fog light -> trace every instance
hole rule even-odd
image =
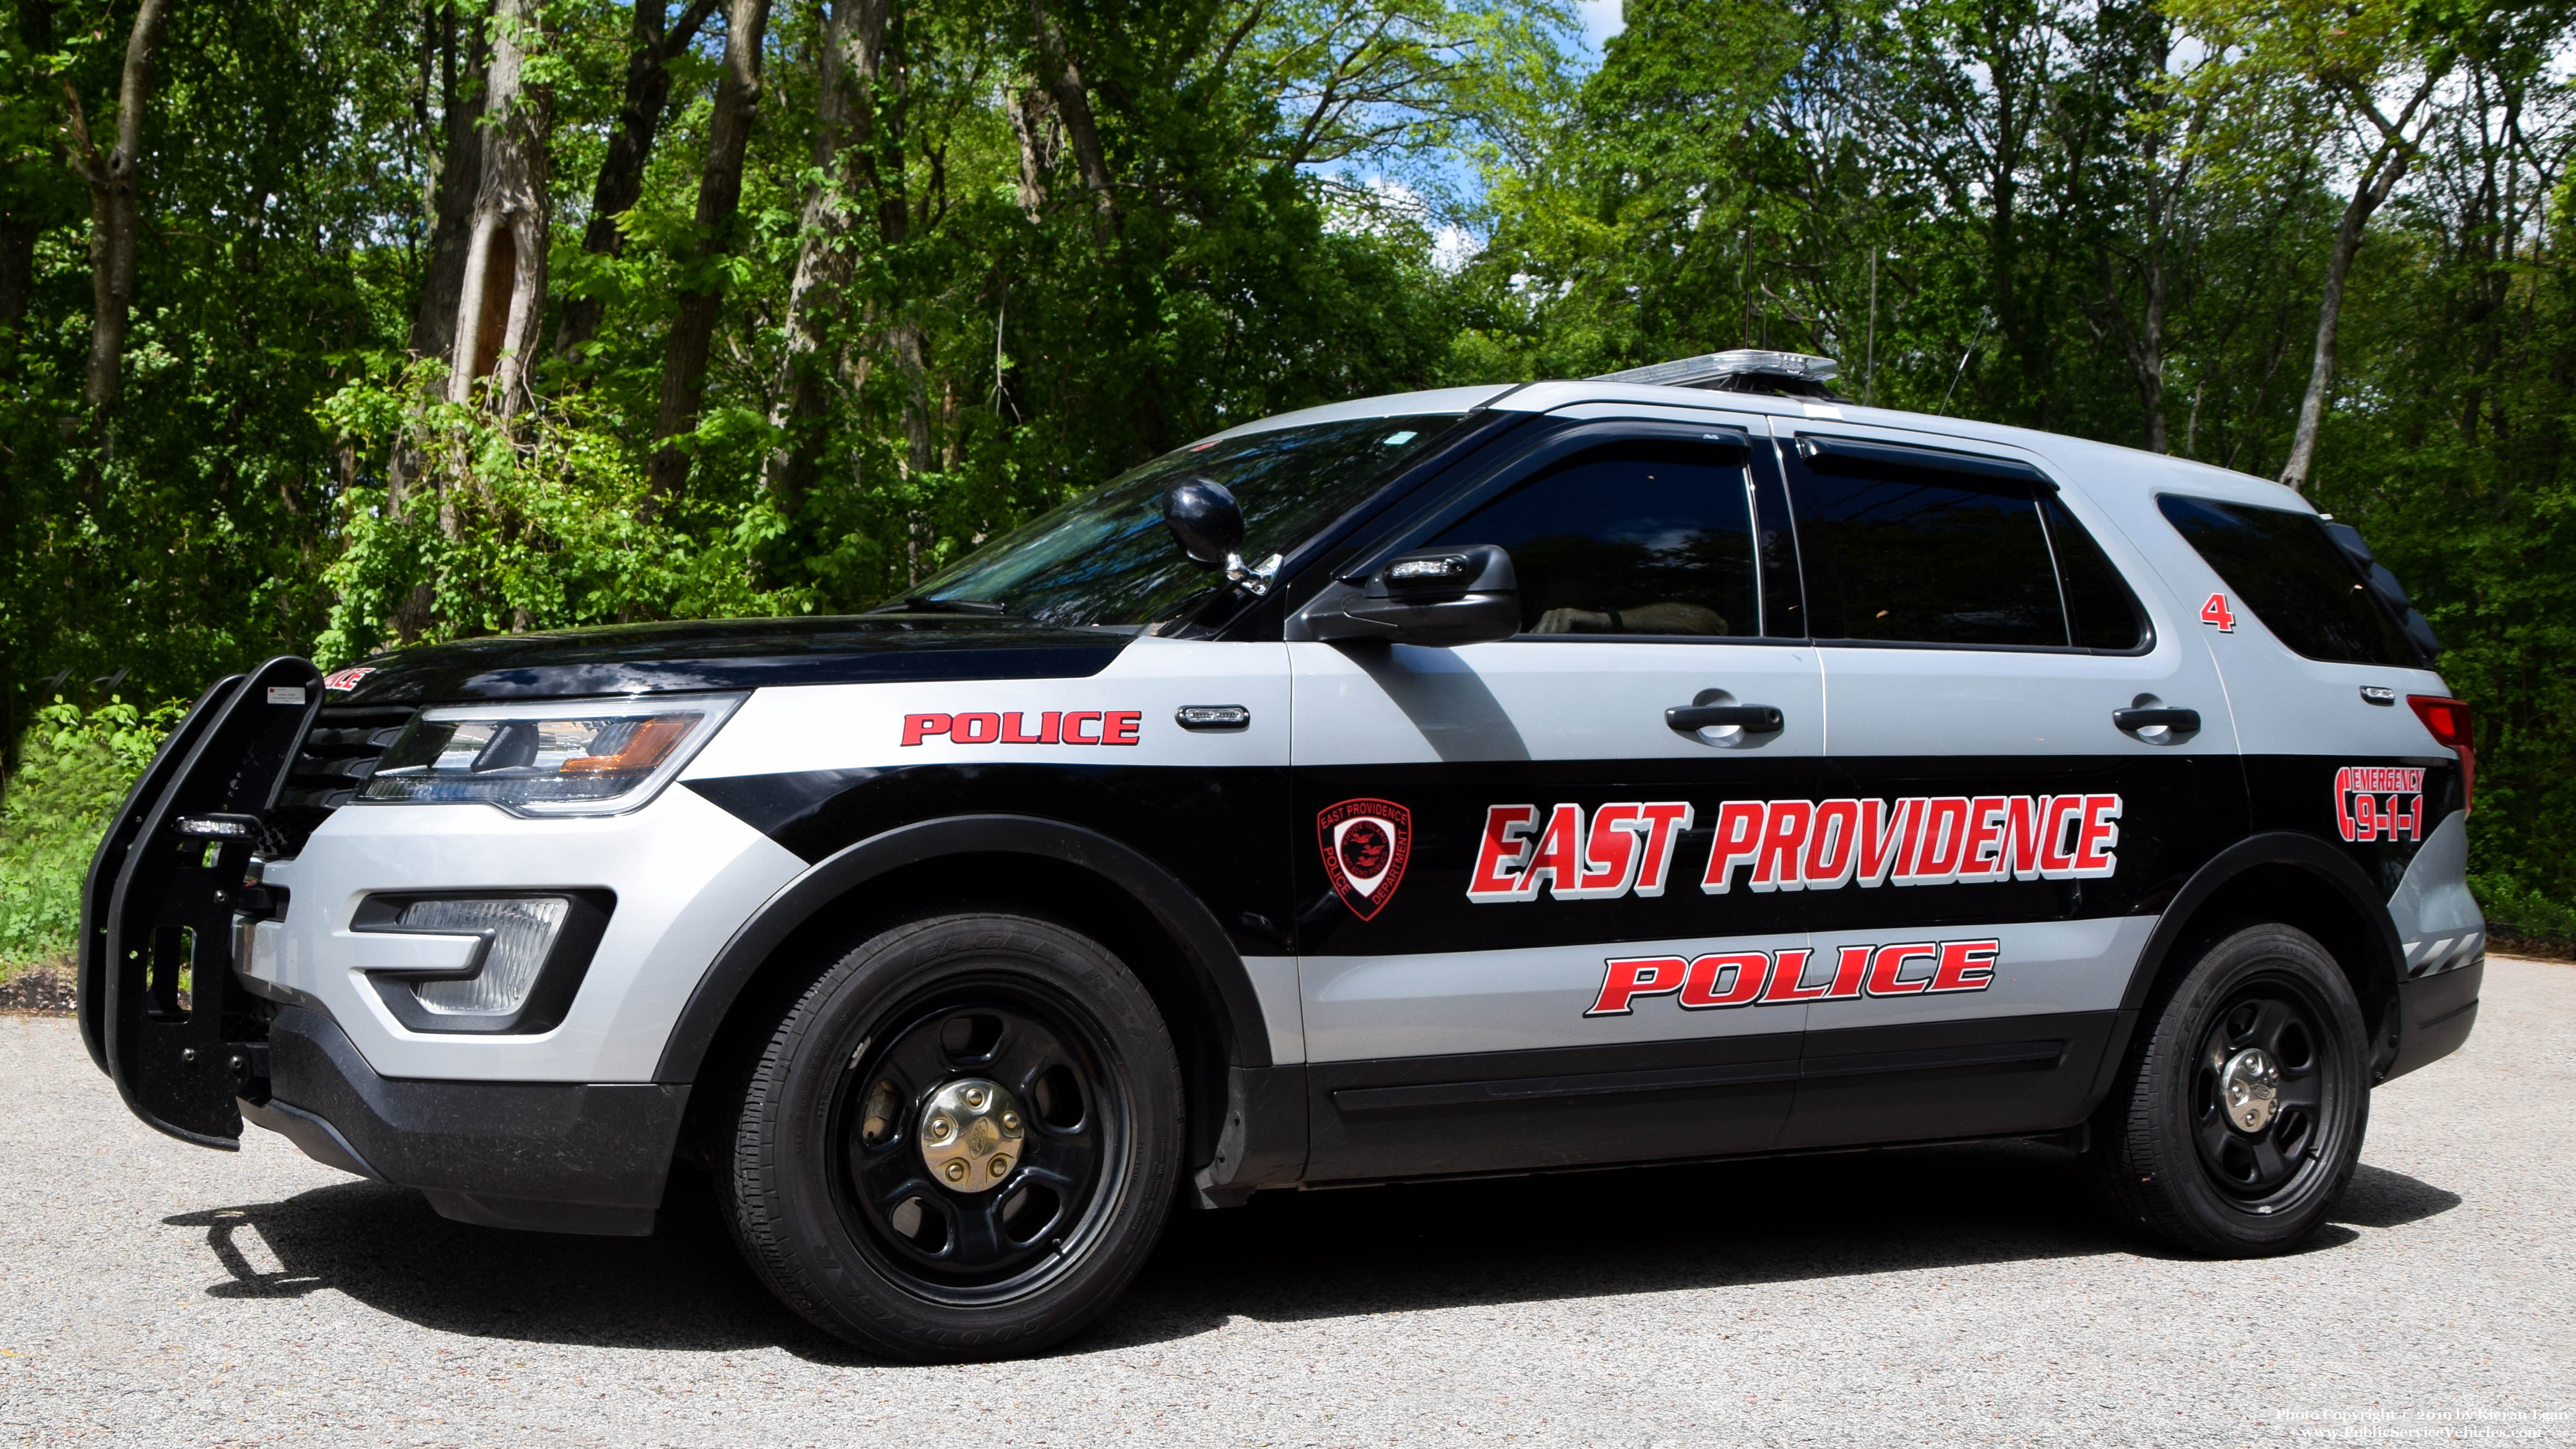
[[[399,930],[461,935],[482,935],[488,940],[475,975],[458,979],[416,981],[410,986],[422,1006],[433,1013],[460,1015],[507,1015],[524,1005],[569,910],[569,899],[557,896],[490,899],[429,899],[408,903],[395,922]]]

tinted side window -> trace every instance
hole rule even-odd
[[[1887,465],[1853,457],[1808,460],[1793,455],[1787,461],[1811,626],[1816,638],[1980,645],[2067,645],[2069,635],[2033,481]]]
[[[2121,653],[2142,647],[2147,637],[2143,612],[2113,564],[2059,500],[2051,495],[2043,503],[2070,620],[2070,636],[2076,646]]]
[[[1509,551],[1519,580],[1524,632],[1726,636],[1758,633],[1757,576],[1744,455],[1739,449],[1643,440],[1586,452],[1522,482],[1422,544],[1495,544]]]
[[[2312,514],[2171,495],[2158,496],[2160,510],[2230,588],[2276,637],[2297,653],[2316,660],[2414,667],[2414,655],[2382,607],[2369,595],[2362,575]]]

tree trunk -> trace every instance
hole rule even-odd
[[[460,27],[451,8],[437,7],[444,33],[442,49],[442,138],[438,175],[432,198],[427,261],[416,306],[408,345],[414,356],[444,358],[450,354],[482,168],[483,132],[489,47],[480,24]]]
[[[64,83],[77,150],[72,162],[88,184],[92,201],[91,257],[94,297],[93,333],[85,371],[84,398],[99,414],[113,411],[120,397],[122,352],[129,327],[141,232],[138,186],[142,159],[142,132],[157,48],[167,19],[170,0],[140,0],[123,61],[114,144],[104,156],[98,152],[89,133],[76,90]]]
[[[490,405],[504,417],[515,415],[529,400],[528,377],[544,309],[550,192],[547,153],[551,116],[547,89],[526,85],[527,47],[537,33],[538,0],[497,0],[492,13],[491,54],[484,95],[484,144],[454,328],[449,400],[468,402],[481,379],[491,378]]]
[[[824,349],[827,330],[845,316],[850,266],[846,248],[851,222],[850,195],[865,173],[859,163],[874,140],[874,94],[851,96],[852,83],[872,90],[879,73],[892,0],[816,0],[823,13],[817,66],[816,182],[806,198],[784,329],[786,346],[769,421],[776,439],[764,466],[764,482],[785,513],[797,512],[811,488],[819,462],[822,423],[828,404]]]
[[[1059,26],[1040,0],[1030,0],[1038,77],[1053,100],[1086,188],[1091,191],[1104,236],[1120,219],[1111,176],[1085,84]]]
[[[594,187],[590,214],[582,241],[583,252],[596,256],[621,256],[626,238],[619,221],[639,200],[645,172],[667,104],[671,83],[669,61],[688,47],[716,8],[717,0],[695,0],[666,31],[664,0],[636,0],[622,105]],[[571,357],[595,336],[606,306],[603,298],[575,295],[564,302],[555,345],[557,355]]]
[[[1004,99],[1019,147],[1019,173],[1018,200],[1025,216],[1033,223],[1038,221],[1047,202],[1046,178],[1056,164],[1062,144],[1061,128],[1056,124],[1048,94],[1035,88],[1011,86]]]
[[[706,365],[723,293],[714,264],[727,248],[738,212],[745,153],[761,92],[761,53],[770,0],[729,0],[724,69],[717,88],[695,217],[697,235],[688,259],[690,275],[668,334],[654,435],[661,444],[648,465],[648,489],[657,506],[676,498],[686,485],[689,454],[668,441],[695,429],[704,398]]]
[[[2367,221],[2412,164],[2418,141],[2408,135],[2408,125],[2429,99],[2442,75],[2428,74],[2393,125],[2381,124],[2382,142],[2363,170],[2337,229],[2321,295],[2310,377],[2300,406],[2289,456],[2278,481],[2304,493],[2312,478],[2317,440],[2335,369],[2340,312],[2351,267],[2365,234]]]

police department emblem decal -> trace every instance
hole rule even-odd
[[[1406,807],[1383,799],[1359,798],[1339,802],[1322,809],[1317,816],[1318,841],[1329,882],[1346,905],[1364,921],[1375,918],[1397,891],[1409,858],[1411,840],[1410,815]]]

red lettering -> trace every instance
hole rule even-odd
[[[1911,943],[1882,946],[1875,951],[1866,985],[1868,993],[1872,997],[1920,993],[1926,989],[1929,978],[1900,980],[1899,975],[1907,962],[1918,959],[1938,960],[1939,948],[1935,943]]]
[[[1847,883],[1854,871],[1857,853],[1855,844],[1861,808],[1857,800],[1828,800],[1816,806],[1799,872],[1808,888],[1831,889]]]
[[[2056,796],[2049,801],[2041,846],[2042,875],[2050,879],[2068,878],[2075,873],[2076,863],[2070,836],[2080,831],[2084,796]]]
[[[1960,879],[1980,881],[2009,873],[2009,866],[2000,856],[2005,843],[2003,819],[2008,804],[2004,797],[1977,797],[1969,807],[1965,841],[1957,872]]]
[[[1815,807],[1803,800],[1770,801],[1766,828],[1757,854],[1756,868],[1748,884],[1757,892],[1801,889],[1802,882],[1798,874],[1799,857]]]
[[[1672,855],[1672,843],[1678,833],[1689,829],[1694,813],[1690,803],[1645,803],[1639,812],[1647,827],[1634,891],[1638,897],[1661,897]]]
[[[1548,881],[1554,894],[1578,888],[1581,872],[1579,859],[1583,842],[1583,812],[1579,805],[1561,804],[1554,807],[1518,884],[1524,895],[1534,895],[1543,876]]]
[[[1552,892],[1559,899],[1607,899],[1624,895],[1631,885],[1638,865],[1640,806],[1630,803],[1600,805],[1594,813],[1582,855],[1579,881],[1570,887],[1561,881]]]
[[[1021,712],[1010,712],[1002,715],[1002,729],[1001,742],[1005,744],[1041,744],[1052,743],[1051,739],[1042,734],[1032,734],[1026,731],[1025,723],[1026,715]]]
[[[915,714],[906,716],[901,744],[908,747],[921,745],[927,735],[949,733],[952,721],[948,714]]]
[[[2353,801],[2354,807],[2355,839],[2365,842],[2375,840],[2379,833],[2379,814],[2375,795],[2365,793],[2355,794]]]
[[[2116,864],[2110,853],[2118,841],[2117,820],[2121,811],[2121,798],[2116,795],[2088,795],[2083,798],[2083,827],[2079,838],[2073,874],[2078,877],[2107,877],[2115,871]]]
[[[1908,798],[1886,803],[1875,798],[1862,802],[1855,870],[1856,879],[1864,889],[1882,885],[1897,861],[1910,835],[1912,818],[1920,801]]]
[[[992,713],[967,713],[954,716],[951,738],[957,744],[988,744],[996,742],[1001,735],[1000,717]]]
[[[1995,960],[2000,951],[2000,940],[1986,940],[1945,942],[1940,945],[1938,963],[1927,991],[1933,993],[1979,991],[1991,986]]]
[[[1908,859],[1900,869],[1899,883],[1909,885],[1945,884],[1957,876],[1964,852],[1969,801],[1959,796],[1927,799],[1918,813],[1920,821]]]
[[[1812,955],[1812,950],[1802,948],[1781,951],[1771,972],[1768,986],[1761,999],[1764,1004],[1789,1003],[1822,998],[1827,994],[1830,984],[1805,989],[1801,984],[1805,966]]]
[[[1712,853],[1700,888],[1706,893],[1719,894],[1728,892],[1731,874],[1736,863],[1754,858],[1762,836],[1765,808],[1761,802],[1731,801],[1721,806]]]
[[[1997,874],[2008,872],[2012,879],[2034,880],[2042,877],[2041,857],[2043,850],[2046,797],[2014,796],[2007,803],[2004,856]]]
[[[1679,956],[1609,959],[1604,982],[1594,1004],[1584,1013],[1587,1017],[1632,1014],[1632,1001],[1639,996],[1657,996],[1671,994],[1682,987],[1688,964]]]
[[[1141,712],[1133,711],[1110,712],[1106,717],[1106,727],[1101,743],[1110,746],[1133,746],[1139,744]]]
[[[1103,742],[1097,726],[1104,720],[1101,712],[1067,712],[1062,718],[1061,742],[1066,745],[1093,746]],[[1096,727],[1087,739],[1080,732],[1080,727],[1087,722]]]
[[[1861,995],[1866,973],[1874,948],[1868,944],[1839,946],[1834,977],[1823,999],[1832,1000],[1855,999]]]
[[[1467,893],[1472,901],[1487,903],[1527,899],[1520,889],[1519,873],[1531,846],[1528,836],[1537,815],[1533,805],[1498,805],[1489,807],[1481,844]]]
[[[1760,952],[1703,955],[1690,963],[1687,982],[1682,986],[1679,1002],[1685,1009],[1705,1009],[1743,1006],[1753,1001],[1761,991],[1772,963],[1769,954]],[[1723,992],[1716,988],[1722,973],[1733,971]]]

